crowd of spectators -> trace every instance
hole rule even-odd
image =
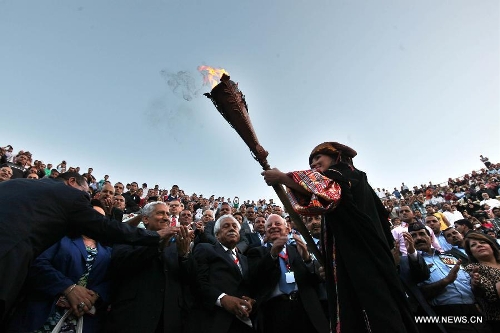
[[[232,322],[229,316],[227,331],[248,331],[256,321],[265,328],[276,327],[277,313],[270,318],[264,313],[271,313],[272,304],[280,309],[295,301],[317,304],[318,308],[290,330],[326,332],[323,322],[328,316],[323,273],[312,256],[308,253],[298,232],[285,233],[287,224],[293,231],[293,224],[279,204],[264,199],[240,201],[237,196],[230,198],[189,194],[174,184],[168,190],[135,182],[124,184],[120,182],[110,183],[108,174],[98,180],[90,167],[81,175],[86,179],[92,206],[110,218],[155,231],[165,225],[187,228],[175,238],[158,250],[146,247],[122,246],[114,247],[110,265],[111,286],[100,287],[99,293],[90,289],[92,283],[81,284],[77,274],[72,282],[61,278],[62,289],[54,293],[58,302],[67,301],[82,289],[92,297],[92,308],[99,306],[108,312],[108,331],[118,328],[122,332],[137,330],[159,332],[172,321],[177,331],[197,331],[203,329],[217,332],[228,314],[239,320]],[[493,328],[498,328],[500,317],[500,280],[500,260],[498,248],[500,233],[500,164],[491,163],[481,155],[485,168],[437,185],[432,184],[409,187],[403,183],[391,192],[380,188],[375,190],[387,212],[396,243],[394,255],[407,290],[420,304],[413,313],[471,315],[477,312],[453,312],[465,305],[450,303],[449,299],[460,298],[475,303],[477,299]],[[70,167],[65,160],[55,166],[33,159],[29,151],[14,152],[10,144],[0,150],[0,182],[18,178],[54,178],[66,172],[80,173],[80,167]],[[281,288],[280,267],[282,258],[289,273],[291,269],[287,253],[278,252],[286,245],[291,255],[303,258],[301,264],[291,270],[301,274],[300,282],[284,275],[285,284],[294,284],[290,291]],[[239,274],[236,280],[225,275],[227,263],[217,261],[220,253],[230,253]],[[321,230],[320,216],[303,218],[315,241],[319,242]],[[471,232],[485,235],[493,254],[484,257],[476,248],[483,238],[471,236]],[[51,331],[61,314],[47,311],[40,324],[46,319],[47,331]],[[442,331],[455,332],[456,326],[436,325],[420,327],[425,332]],[[58,254],[54,247],[34,262],[39,271],[46,268],[47,256]],[[104,246],[82,235],[77,235],[88,251]],[[280,263],[276,272],[276,281],[270,284],[263,276],[274,269],[271,259]],[[165,283],[176,290],[175,297],[184,299],[180,304],[172,304]],[[163,297],[151,303],[151,310],[143,303],[153,295],[159,289]],[[453,293],[462,293],[460,297],[440,297],[456,284]],[[315,276],[314,282],[303,283],[302,275]],[[267,311],[251,315],[253,304]],[[70,247],[74,237],[55,245]],[[247,278],[260,282],[256,285],[248,285]],[[305,304],[300,309],[306,314],[311,311]],[[133,306],[129,306],[134,299],[144,300]],[[170,262],[172,256],[179,257],[179,263]],[[489,332],[487,325],[483,327],[475,330]],[[156,312],[149,322],[144,318]],[[174,321],[166,312],[177,315]],[[431,268],[439,267],[440,276]],[[196,305],[195,297],[201,297],[200,303]],[[410,262],[407,271],[403,260]],[[209,311],[201,306],[207,302]],[[88,275],[91,268],[82,269]],[[441,260],[436,263],[435,252]],[[151,330],[141,330],[149,325]],[[194,275],[199,281],[191,281]],[[205,327],[205,320],[211,324]],[[268,248],[263,248],[271,240]]]

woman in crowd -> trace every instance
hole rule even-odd
[[[471,232],[466,236],[465,243],[465,249],[469,257],[471,263],[465,267],[465,270],[471,274],[471,283],[472,289],[478,301],[482,308],[483,313],[487,321],[490,322],[494,332],[500,332],[500,252],[497,244],[493,238],[478,232]]]
[[[50,333],[67,311],[71,311],[61,328],[61,332],[76,332],[77,319],[83,316],[83,333],[90,333],[99,332],[107,307],[109,284],[106,273],[109,265],[111,254],[111,248],[104,246],[98,242],[83,235],[73,237],[65,237],[44,252],[33,262],[27,282],[26,298],[18,307],[7,332],[17,332]],[[102,208],[94,206],[95,209],[104,215]]]

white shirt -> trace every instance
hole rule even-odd
[[[455,221],[462,219],[464,219],[464,218],[461,212],[457,211],[444,211],[443,214],[446,217],[450,223],[450,225],[453,225]]]

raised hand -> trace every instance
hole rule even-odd
[[[449,273],[444,279],[447,284],[453,283],[456,280],[459,269],[462,261],[460,260],[457,261],[457,262],[452,269],[451,269]]]

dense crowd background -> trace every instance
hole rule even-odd
[[[391,220],[400,216],[400,206],[409,205],[419,218],[425,218],[427,212],[425,207],[431,205],[435,211],[442,211],[443,203],[449,203],[453,211],[457,210],[465,217],[471,220],[475,227],[484,227],[485,223],[494,218],[492,209],[500,206],[497,198],[500,194],[500,164],[491,163],[488,158],[480,155],[480,159],[486,167],[465,174],[461,177],[455,178],[449,178],[447,182],[436,184],[429,180],[429,184],[422,184],[411,188],[403,182],[398,188],[394,187],[392,191],[382,188],[374,188],[377,194],[390,214]],[[177,198],[185,208],[193,211],[195,220],[201,220],[203,210],[212,209],[216,214],[223,202],[228,202],[236,209],[245,214],[245,207],[253,207],[257,214],[261,214],[266,217],[275,211],[286,217],[286,213],[271,199],[247,199],[240,203],[239,197],[217,197],[194,193],[190,195],[177,185],[172,185],[170,190],[162,188],[158,184],[150,187],[145,183],[134,182],[125,184],[118,182],[114,183],[115,194],[119,196],[125,194],[126,206],[124,210],[125,218],[130,214],[136,212],[148,202],[155,201],[161,201],[168,202]],[[56,165],[33,159],[32,152],[21,150],[16,153],[11,145],[0,148],[0,165],[11,168],[11,179],[18,178],[25,178],[38,179],[50,177],[54,178],[61,173],[68,171],[74,171],[83,175],[87,180],[91,197],[98,197],[105,183],[109,182],[110,175],[105,175],[101,178],[94,175],[92,166],[83,170],[78,166],[71,166],[64,160]],[[121,206],[119,201],[116,205]]]

